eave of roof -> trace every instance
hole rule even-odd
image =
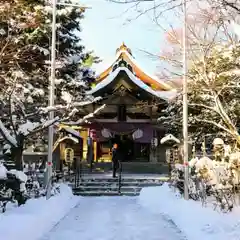
[[[169,91],[156,91],[154,90],[142,81],[129,70],[128,68],[124,67],[118,67],[117,69],[110,74],[100,82],[91,90],[86,93],[90,95],[96,94],[99,90],[100,90],[108,86],[118,75],[121,71],[124,71],[132,82],[140,88],[152,95],[156,97],[160,98],[167,101],[168,100],[172,98],[176,95],[176,91],[175,90]]]

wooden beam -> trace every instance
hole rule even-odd
[[[149,107],[148,111],[149,109],[149,116],[151,121],[152,119],[152,102],[150,99],[148,102],[148,109]]]

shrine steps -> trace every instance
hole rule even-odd
[[[166,174],[169,172],[169,168],[167,164],[161,163],[142,162],[138,162],[134,161],[136,162],[122,162],[123,169],[123,173],[142,174]],[[91,173],[95,174],[96,173],[107,173],[111,171],[112,167],[112,163],[110,162],[101,162],[93,163],[92,170],[89,163],[83,162],[82,165],[82,172],[87,174]]]
[[[101,175],[103,176],[87,176],[81,179],[78,186],[73,186],[73,191],[74,195],[85,196],[139,196],[140,192],[143,187],[156,186],[162,186],[163,182],[168,180],[168,177],[144,176],[123,176],[121,183],[120,192],[119,189],[119,185],[118,178],[113,179],[111,176],[107,176]]]

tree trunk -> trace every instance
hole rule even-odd
[[[16,170],[18,170],[22,171],[23,169],[23,146],[20,146],[12,148],[12,160],[15,164],[16,168]]]
[[[16,138],[17,142],[17,147],[12,147],[12,160],[14,161],[16,168],[16,170],[22,171],[23,169],[23,149],[25,137],[21,132]]]

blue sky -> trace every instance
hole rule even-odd
[[[95,54],[100,57],[103,61],[102,63],[98,65],[96,69],[98,73],[108,67],[114,59],[116,50],[121,44],[123,41],[132,51],[134,56],[140,65],[148,72],[155,75],[156,73],[156,67],[160,65],[160,62],[146,54],[144,50],[155,54],[160,52],[165,45],[163,31],[161,31],[151,19],[152,13],[145,14],[139,18],[128,23],[126,19],[133,18],[137,15],[136,9],[126,11],[132,5],[118,4],[109,2],[105,0],[81,0],[80,3],[92,8],[86,11],[82,26],[83,26],[83,30],[81,34],[82,39],[86,47],[90,50],[94,50]],[[165,27],[170,26],[164,19],[161,23]],[[141,8],[147,8],[150,3],[144,3]],[[169,15],[167,19],[171,20],[174,18]]]

